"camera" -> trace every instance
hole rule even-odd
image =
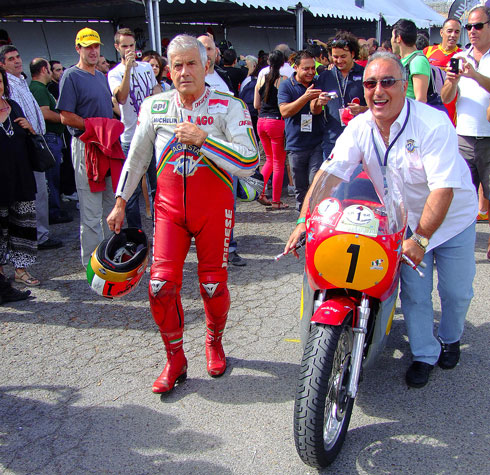
[[[143,51],[137,50],[136,49],[135,54],[136,59],[141,59],[143,55],[142,52]]]
[[[455,74],[459,74],[459,69],[460,59],[458,58],[451,58],[450,61],[450,71]]]

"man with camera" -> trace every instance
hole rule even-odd
[[[121,120],[125,128],[120,140],[123,151],[127,155],[136,127],[138,115],[141,104],[145,98],[153,94],[163,92],[162,88],[156,81],[151,65],[148,63],[136,61],[135,34],[128,28],[124,28],[117,31],[114,38],[115,42],[114,46],[120,55],[122,61],[116,67],[109,71],[108,76],[109,86],[113,95],[119,104],[121,113]],[[126,215],[128,226],[142,228],[139,206],[139,200],[142,190],[140,183],[126,205]],[[156,183],[156,173],[155,166],[150,166],[148,173],[153,173]]]
[[[457,96],[456,104],[457,120],[456,131],[458,135],[458,144],[460,153],[465,159],[470,169],[473,182],[476,188],[482,185],[484,197],[488,199],[490,195],[490,124],[487,118],[486,112],[490,102],[490,8],[479,6],[471,9],[466,27],[471,45],[469,49],[457,55],[461,59],[458,72],[447,71],[447,77],[441,92],[441,97],[444,103],[449,103]],[[490,238],[487,248],[487,258],[490,259]]]
[[[444,22],[440,32],[442,40],[441,44],[429,46],[424,49],[423,52],[432,66],[436,66],[444,71],[450,66],[450,61],[454,55],[461,51],[457,44],[459,40],[461,32],[461,21],[455,18],[447,18]],[[455,107],[456,98],[448,104],[445,104],[449,116],[454,125],[456,125],[456,105]],[[442,76],[445,78],[445,71]]]

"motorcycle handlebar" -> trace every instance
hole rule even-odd
[[[303,232],[300,236],[299,240],[298,241],[295,246],[294,250],[298,250],[306,244],[306,232]],[[287,254],[289,254],[289,252],[284,252],[280,254],[279,254],[274,257],[274,260],[277,261]]]

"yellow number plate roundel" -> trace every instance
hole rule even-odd
[[[381,245],[372,239],[361,235],[347,234],[341,234],[325,239],[318,247],[314,256],[314,264],[316,269],[325,280],[339,288],[349,288],[357,290],[362,290],[370,288],[382,281],[388,270],[388,260],[387,255]]]

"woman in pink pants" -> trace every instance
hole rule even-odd
[[[286,156],[286,152],[284,148],[284,135],[285,123],[280,113],[277,96],[280,83],[288,77],[280,75],[280,69],[285,61],[284,55],[281,51],[275,50],[269,54],[270,71],[264,76],[259,76],[255,90],[254,107],[259,110],[259,115],[257,127],[259,137],[262,143],[266,156],[266,162],[261,170],[264,180],[264,188],[258,200],[262,204],[268,206],[272,205],[271,210],[285,209],[289,206],[280,201],[281,196]],[[273,172],[272,189],[272,203],[265,197],[265,186]]]

